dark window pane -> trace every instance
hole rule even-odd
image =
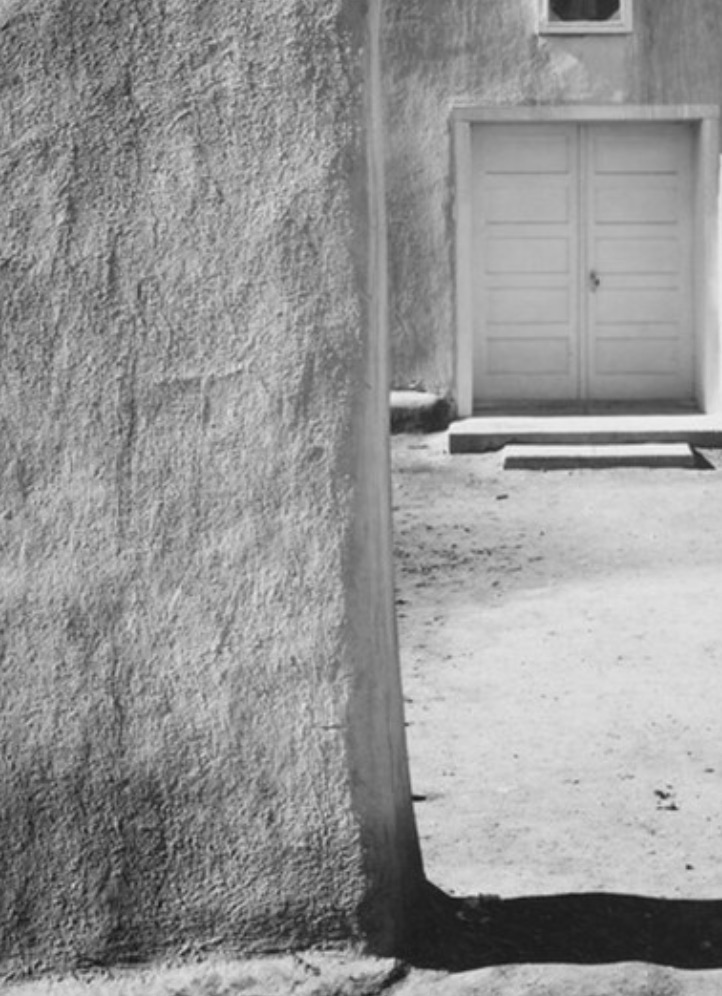
[[[619,15],[620,7],[620,0],[550,0],[550,8],[554,19],[565,21],[575,21],[579,20],[594,21],[606,21],[614,18]]]

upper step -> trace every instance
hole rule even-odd
[[[722,447],[722,415],[681,414],[654,416],[649,415],[579,416],[483,416],[464,419],[454,423],[448,428],[449,453],[476,453],[497,450],[511,443],[568,445],[582,444],[587,445],[647,443],[681,443],[712,448]]]

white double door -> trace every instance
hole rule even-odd
[[[547,124],[481,125],[472,131],[473,196],[474,402],[476,407],[503,403],[690,402],[694,394],[692,287],[692,129],[686,124]]]

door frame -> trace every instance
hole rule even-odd
[[[718,285],[720,278],[718,259],[719,222],[720,110],[717,105],[612,105],[608,106],[588,105],[519,107],[491,107],[475,105],[453,107],[451,113],[455,191],[456,265],[456,319],[454,392],[459,417],[473,415],[473,264],[472,197],[473,193],[472,128],[483,124],[544,123],[608,123],[651,122],[686,123],[694,126],[693,155],[693,296],[695,363],[695,398],[701,412],[710,413],[722,410],[722,351],[720,344]]]

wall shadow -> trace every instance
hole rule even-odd
[[[586,893],[506,899],[484,896],[463,898],[451,897],[427,882],[424,902],[420,908],[414,947],[409,959],[415,966],[456,972],[506,964],[533,963],[562,963],[593,964],[640,961],[683,969],[722,968],[722,900],[673,900],[609,893]]]

